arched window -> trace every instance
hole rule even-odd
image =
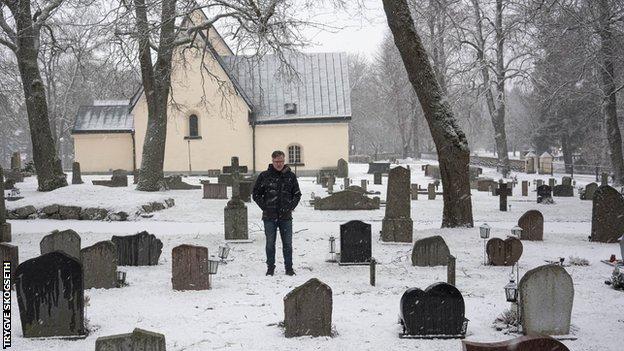
[[[194,137],[198,137],[199,135],[198,122],[198,117],[194,114],[193,114],[189,116],[188,124],[189,126],[189,132],[188,136],[192,138]]]
[[[288,163],[291,164],[300,164],[302,163],[301,154],[301,146],[297,145],[291,145],[289,146],[288,147]]]

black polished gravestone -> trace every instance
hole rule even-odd
[[[411,288],[406,291],[401,298],[400,305],[400,322],[403,327],[403,332],[399,337],[406,338],[464,338],[466,331],[468,320],[464,317],[465,311],[464,300],[459,290],[452,285],[442,282],[431,284],[425,291],[417,288]]]
[[[546,204],[553,203],[552,194],[552,188],[548,185],[543,184],[545,185],[542,185],[538,186],[537,191],[537,203],[542,203]]]
[[[369,265],[371,259],[372,253],[371,225],[358,220],[353,220],[341,225],[340,226],[340,265]]]
[[[500,181],[497,189],[494,189],[494,194],[495,196],[499,196],[499,210],[502,211],[507,211],[507,198],[508,196],[512,196],[512,188],[508,188],[508,184],[501,181]]]
[[[25,338],[36,337],[80,337],[85,336],[84,317],[84,298],[82,265],[78,260],[60,251],[54,251],[26,261],[18,266],[16,272],[16,290],[23,334]]]
[[[160,256],[162,252],[163,243],[153,235],[145,231],[133,235],[127,236],[113,236],[111,240],[115,243],[117,250],[117,264],[120,266],[138,266],[157,265]]]

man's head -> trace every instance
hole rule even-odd
[[[284,168],[285,162],[285,153],[279,150],[277,150],[272,153],[271,158],[272,156],[272,164],[274,168],[278,171],[280,171]]]

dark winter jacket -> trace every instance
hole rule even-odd
[[[261,173],[256,180],[253,191],[253,199],[263,211],[263,220],[268,219],[273,219],[288,220],[292,219],[291,213],[299,203],[301,196],[300,190],[296,176],[287,165],[281,171],[277,171],[271,163],[267,170]]]

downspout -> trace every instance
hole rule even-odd
[[[252,110],[250,113],[250,117],[252,128],[252,168],[253,174],[256,174],[256,139],[255,132],[256,118],[255,114]]]
[[[136,146],[135,135],[135,131],[133,130],[131,131],[132,145],[133,164],[133,174],[136,174],[136,169],[137,171],[136,164]]]

